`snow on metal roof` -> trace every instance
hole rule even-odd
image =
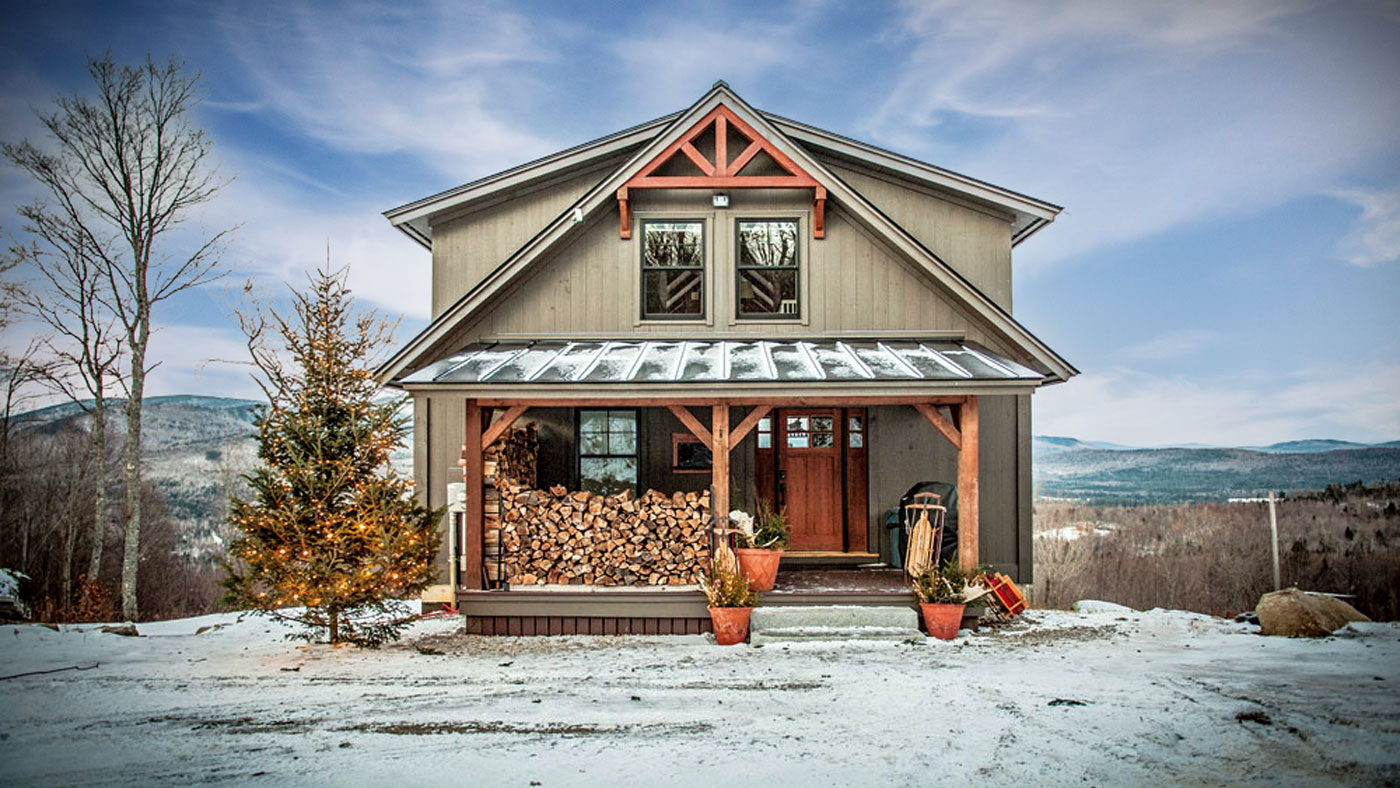
[[[572,341],[550,340],[475,343],[400,380],[405,384],[560,384],[733,383],[887,381],[1042,381],[1045,376],[976,345],[946,340],[850,340],[825,339],[792,341],[756,340],[618,340]]]

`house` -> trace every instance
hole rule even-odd
[[[432,252],[432,323],[379,368],[378,378],[413,396],[417,487],[432,507],[447,504],[449,482],[467,485],[444,547],[442,600],[456,603],[481,632],[695,631],[707,624],[702,596],[689,584],[705,554],[710,516],[769,502],[785,509],[795,531],[783,566],[815,561],[863,566],[891,559],[885,514],[911,485],[929,479],[955,483],[959,494],[958,558],[964,565],[987,564],[1021,582],[1031,581],[1031,394],[1040,386],[1066,381],[1078,372],[1012,316],[1012,249],[1056,218],[1055,205],[753,108],[721,81],[687,109],[386,212],[392,224]],[[530,455],[513,465],[501,452]]]

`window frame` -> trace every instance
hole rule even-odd
[[[710,294],[712,287],[709,264],[711,247],[712,223],[706,214],[698,212],[672,213],[639,214],[636,219],[638,244],[637,261],[637,286],[635,290],[638,299],[637,322],[684,322],[711,323]],[[672,223],[699,223],[701,235],[699,266],[682,268],[659,266],[647,267],[646,240],[646,227],[651,224],[667,224]],[[698,270],[700,274],[700,314],[647,313],[647,272],[652,271],[663,271]]]
[[[733,257],[731,265],[733,295],[732,300],[733,322],[777,322],[808,323],[808,302],[806,262],[809,252],[804,231],[806,219],[806,214],[767,212],[734,216],[730,226],[732,233],[731,246]],[[796,232],[794,252],[794,265],[790,267],[746,266],[742,264],[742,239],[740,223],[791,222],[796,225]],[[794,271],[794,292],[797,302],[796,313],[743,313],[741,305],[741,270],[765,270]]]
[[[593,407],[585,408],[581,407],[574,410],[575,458],[575,471],[579,490],[584,490],[584,475],[582,469],[584,459],[601,459],[630,458],[635,462],[636,474],[631,492],[635,496],[642,483],[640,410],[635,408]],[[631,413],[634,430],[634,443],[633,452],[629,454],[608,453],[604,454],[585,454],[582,427],[584,412],[602,412],[608,414],[609,426],[609,435],[611,435],[611,413]],[[612,496],[618,493],[607,493]]]
[[[688,432],[674,432],[672,436],[672,447],[671,472],[677,474],[711,474],[713,470],[713,456],[711,456],[711,463],[702,468],[692,467],[680,467],[680,446],[687,444],[695,444],[710,449],[702,440]]]

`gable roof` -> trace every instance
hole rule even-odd
[[[637,147],[625,163],[608,175],[492,271],[379,368],[375,377],[382,383],[396,382],[408,368],[437,360],[430,357],[450,337],[454,330],[487,305],[524,271],[582,224],[574,218],[580,213],[586,218],[601,210],[615,210],[615,193],[625,182],[707,114],[723,104],[824,186],[831,197],[847,209],[853,218],[887,242],[893,250],[932,277],[954,301],[987,323],[993,331],[1032,358],[1052,382],[1067,380],[1078,372],[975,286],[816,159],[811,153],[787,137],[770,119],[747,104],[724,83],[719,82],[689,109],[670,117],[664,131],[654,135]],[[436,211],[459,205],[472,189],[463,186],[453,197],[438,199]],[[407,206],[388,213],[407,216]],[[495,183],[476,188],[477,196]]]

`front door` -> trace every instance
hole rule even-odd
[[[792,530],[788,549],[794,551],[840,551],[844,549],[843,511],[844,505],[841,453],[843,446],[840,409],[785,409],[777,413],[778,493]]]

